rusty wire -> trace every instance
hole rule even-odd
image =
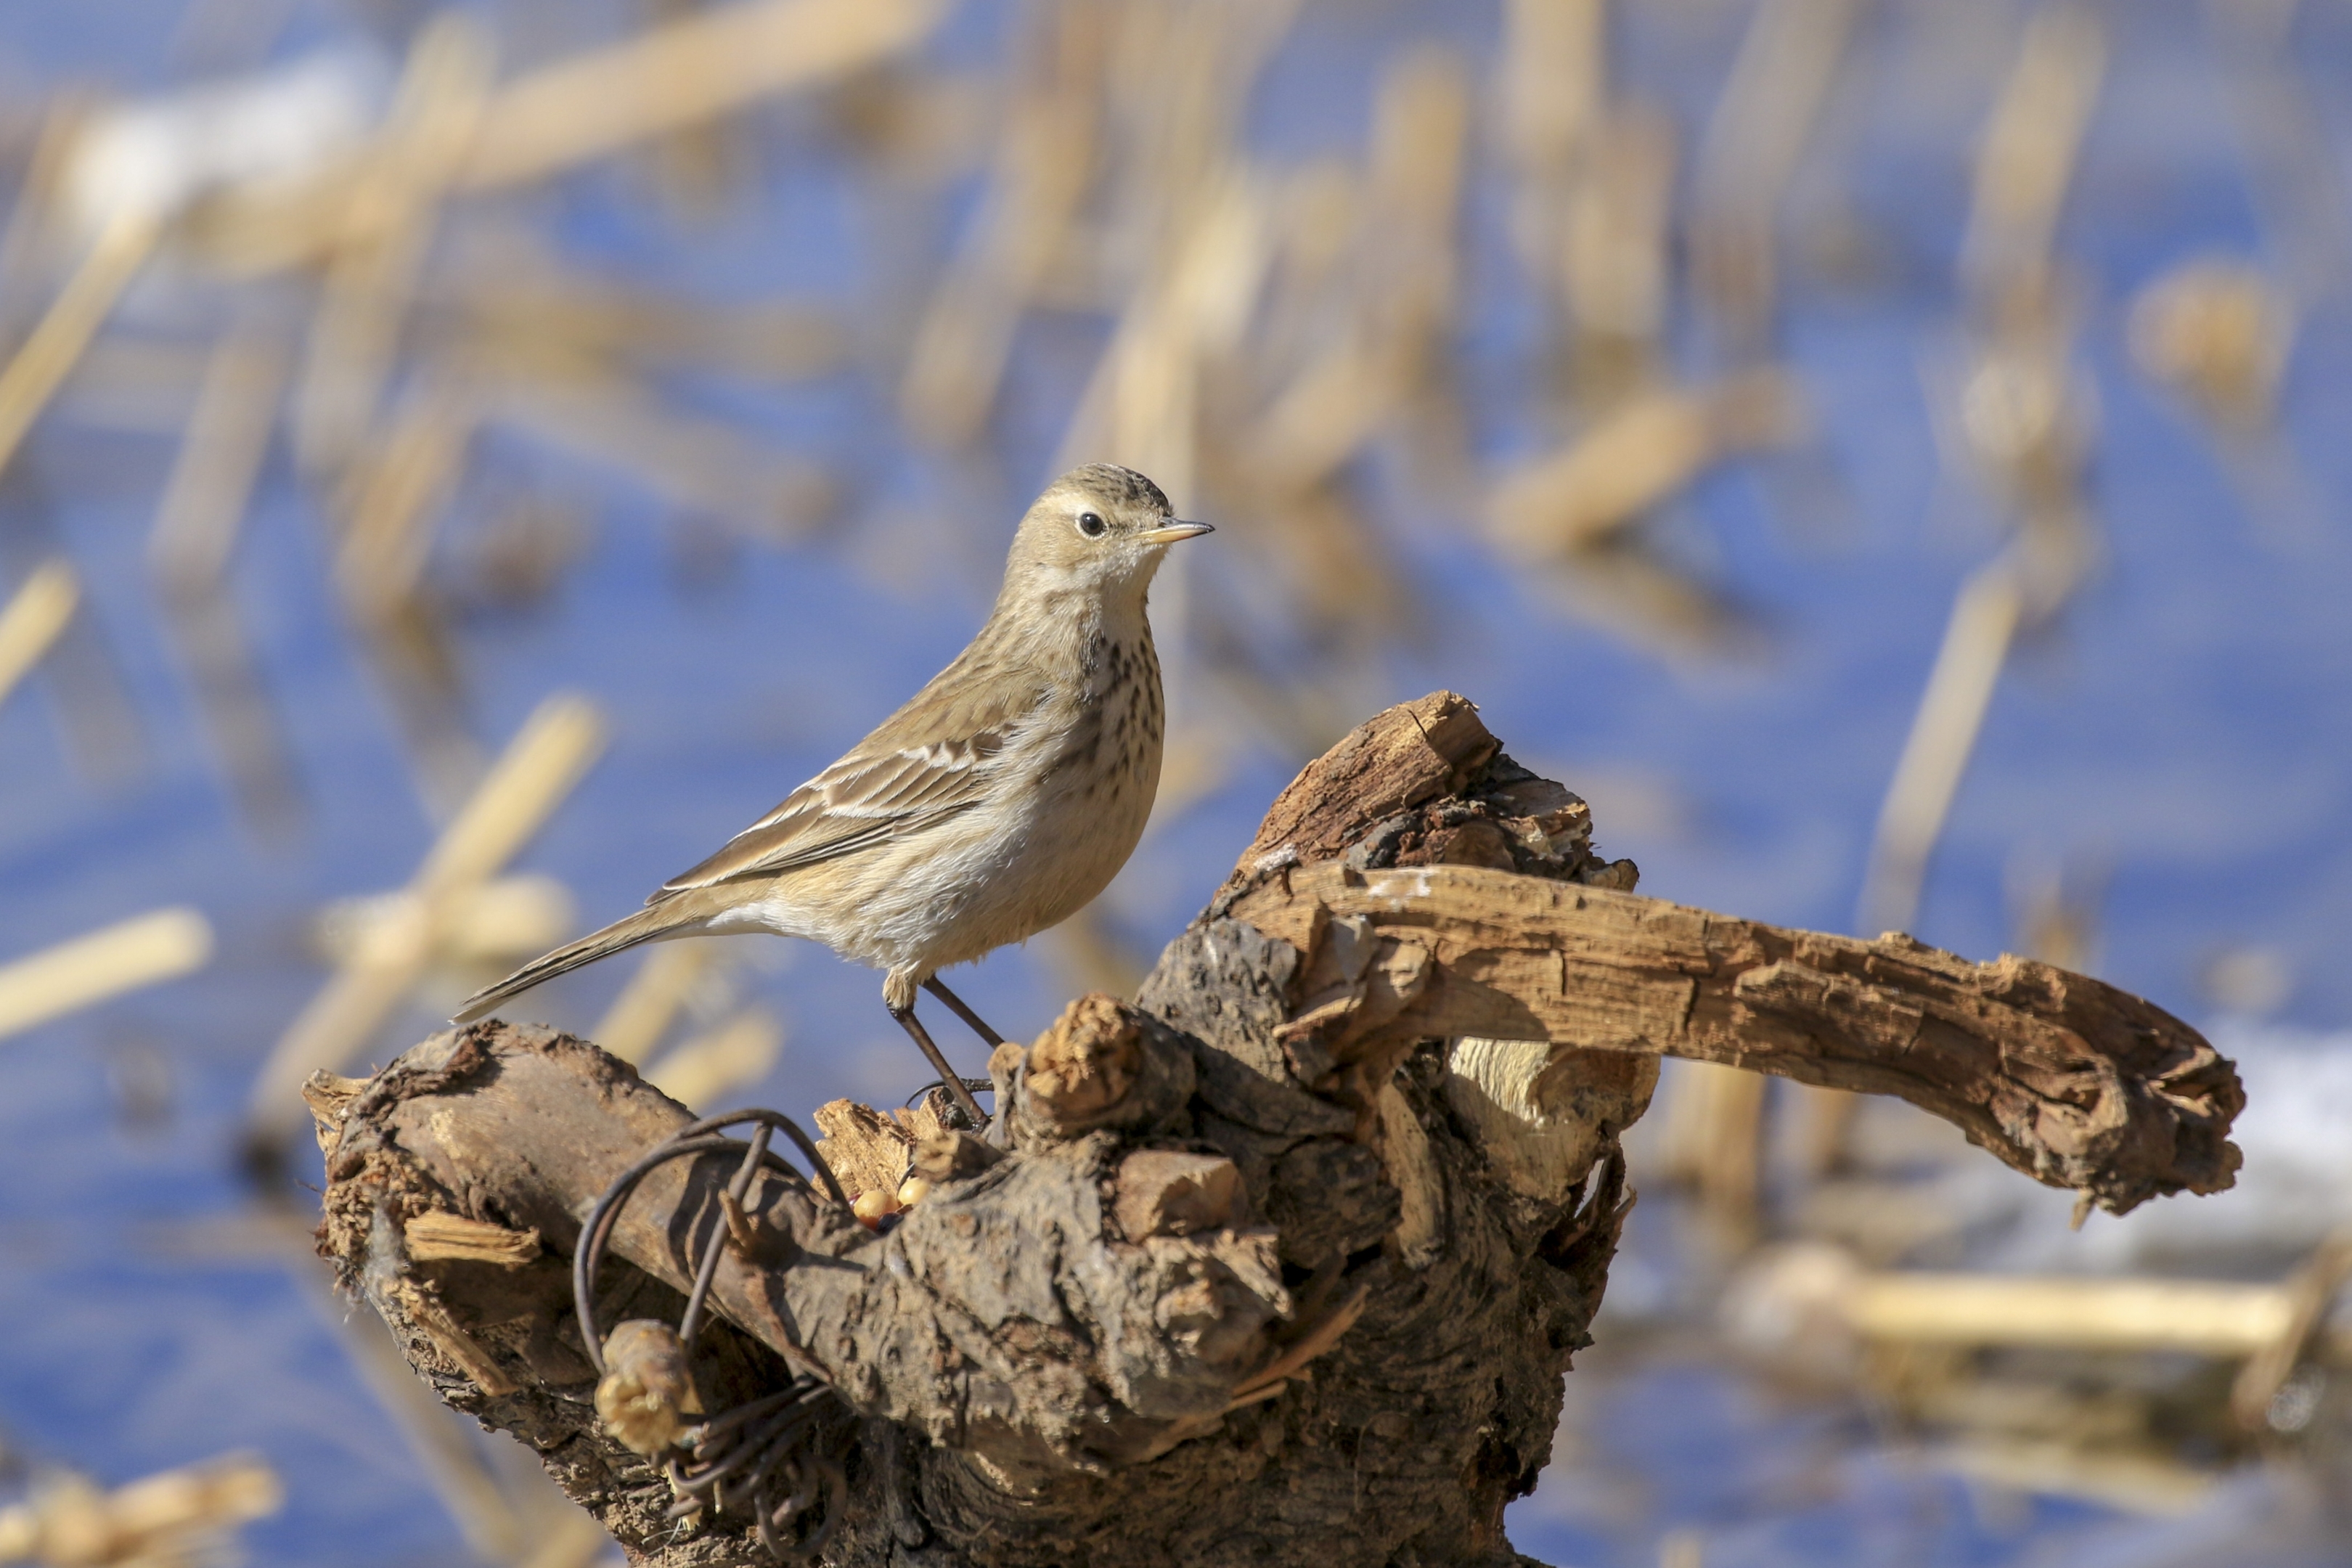
[[[847,1483],[844,1461],[855,1424],[833,1386],[800,1357],[792,1356],[796,1373],[784,1388],[711,1415],[687,1435],[685,1457],[669,1457],[664,1468],[676,1498],[667,1517],[684,1521],[709,1510],[747,1514],[761,1547],[779,1561],[813,1560],[844,1517]],[[703,1247],[677,1332],[689,1354],[704,1324],[708,1298],[724,1248],[745,1235],[741,1206],[753,1179],[764,1166],[846,1208],[848,1199],[814,1143],[792,1120],[773,1110],[743,1108],[695,1121],[655,1146],[611,1183],[582,1227],[573,1259],[574,1302],[583,1346],[600,1378],[607,1372],[593,1296],[598,1265],[627,1199],[646,1175],[673,1160],[740,1150],[744,1158],[720,1197],[720,1217]],[[771,1137],[779,1131],[796,1145],[816,1177],[813,1182],[770,1151]],[[720,1136],[721,1130],[747,1121],[756,1126],[749,1141]],[[803,1517],[815,1521],[799,1540],[786,1533]]]

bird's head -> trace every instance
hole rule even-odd
[[[1017,530],[1008,565],[1007,590],[1049,591],[1075,589],[1106,595],[1144,592],[1168,545],[1212,531],[1210,524],[1175,520],[1166,496],[1151,480],[1132,470],[1106,463],[1077,468],[1055,479],[1031,507]]]

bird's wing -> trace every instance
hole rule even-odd
[[[1045,700],[1043,683],[1004,679],[1002,668],[972,667],[968,658],[951,666],[857,746],[703,862],[663,885],[649,904],[685,890],[748,877],[774,875],[851,854],[930,826],[971,808],[985,796],[993,771],[990,764],[1015,729]]]

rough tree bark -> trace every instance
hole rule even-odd
[[[1633,866],[1597,858],[1583,803],[1508,762],[1465,700],[1444,692],[1378,715],[1292,783],[1208,910],[1170,946],[1134,1004],[1082,997],[1031,1047],[1003,1047],[991,1063],[1011,1152],[842,1104],[821,1112],[829,1160],[853,1191],[891,1187],[910,1163],[929,1191],[878,1232],[779,1174],[751,1187],[751,1243],[725,1254],[694,1371],[703,1411],[721,1413],[804,1369],[834,1385],[849,1489],[824,1560],[839,1564],[1510,1563],[1501,1510],[1535,1484],[1630,1201],[1618,1137],[1647,1105],[1661,1055],[1686,1056],[1911,1100],[2019,1169],[2119,1212],[2151,1195],[2228,1186],[2238,1155],[2225,1135],[2242,1100],[2233,1069],[2187,1026],[2101,983],[2015,958],[1975,965],[1894,935],[1868,942],[1764,927],[1632,895]],[[446,1402],[528,1443],[641,1563],[763,1563],[740,1520],[719,1512],[676,1526],[663,1474],[600,1428],[570,1293],[568,1258],[584,1214],[614,1175],[690,1116],[586,1041],[493,1021],[425,1041],[364,1086],[313,1082],[330,1180],[320,1246]],[[719,1226],[731,1155],[666,1165],[642,1186],[613,1236],[598,1322],[677,1318],[693,1257]]]

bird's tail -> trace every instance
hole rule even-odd
[[[667,900],[662,904],[649,907],[547,953],[468,998],[453,1016],[452,1024],[463,1025],[483,1017],[508,1000],[558,976],[651,940],[693,933],[701,922],[695,918],[680,919],[681,910]]]

